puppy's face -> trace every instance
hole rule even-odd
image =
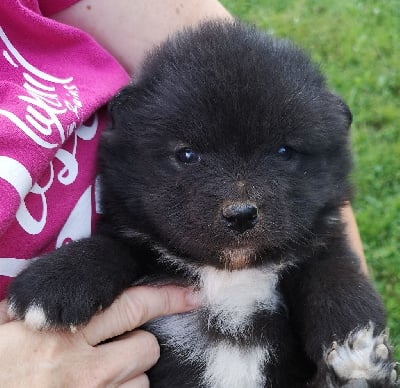
[[[309,239],[321,214],[337,208],[347,197],[348,190],[346,180],[350,165],[346,139],[351,117],[345,104],[325,88],[323,79],[305,55],[289,44],[276,41],[238,24],[214,24],[203,25],[200,30],[185,33],[167,43],[151,55],[138,79],[115,98],[110,108],[113,124],[102,145],[104,183],[111,194],[105,197],[106,212],[117,213],[126,230],[131,228],[151,236],[171,250],[196,262],[235,269],[256,265],[262,256],[272,259],[289,248],[295,249]]]

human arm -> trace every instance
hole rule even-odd
[[[360,259],[362,269],[367,275],[368,270],[360,235],[358,228],[353,210],[349,203],[342,208],[342,219],[346,226],[346,234],[352,248],[357,255]]]
[[[206,19],[213,18],[232,18],[226,10],[217,0],[148,0],[144,1],[118,0],[113,1],[105,0],[99,0],[95,2],[88,0],[81,0],[70,7],[52,16],[56,20],[80,28],[88,33],[102,46],[107,50],[122,64],[129,74],[133,74],[140,67],[144,57],[149,50],[175,32],[186,27],[193,26]]]

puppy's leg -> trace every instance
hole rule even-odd
[[[385,333],[385,315],[381,300],[371,284],[359,267],[359,260],[344,246],[332,246],[319,256],[308,260],[306,264],[299,268],[297,274],[284,280],[284,286],[293,320],[309,357],[318,365],[318,372],[314,387],[396,387],[396,374],[395,367]]]
[[[138,269],[128,247],[113,239],[101,235],[71,243],[36,260],[18,275],[10,287],[8,293],[9,311],[12,316],[19,319],[25,319],[26,323],[36,329],[56,327],[74,330],[75,326],[88,321],[97,311],[110,305],[117,295],[130,285],[138,273]]]

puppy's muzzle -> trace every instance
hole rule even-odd
[[[227,226],[231,229],[236,231],[242,233],[249,229],[253,228],[258,222],[258,210],[257,206],[253,203],[249,202],[234,202],[223,206],[222,211],[222,216],[225,221]]]

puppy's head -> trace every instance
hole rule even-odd
[[[122,230],[133,229],[153,238],[161,244],[193,261],[234,269],[255,265],[261,256],[272,258],[307,241],[315,231],[317,220],[340,206],[348,197],[347,175],[349,171],[348,131],[351,121],[351,115],[346,105],[326,88],[323,77],[305,54],[288,42],[274,39],[239,23],[209,22],[194,30],[185,31],[166,42],[149,56],[141,74],[115,97],[110,106],[112,126],[104,138],[100,154],[105,188],[104,207],[106,212]]]

